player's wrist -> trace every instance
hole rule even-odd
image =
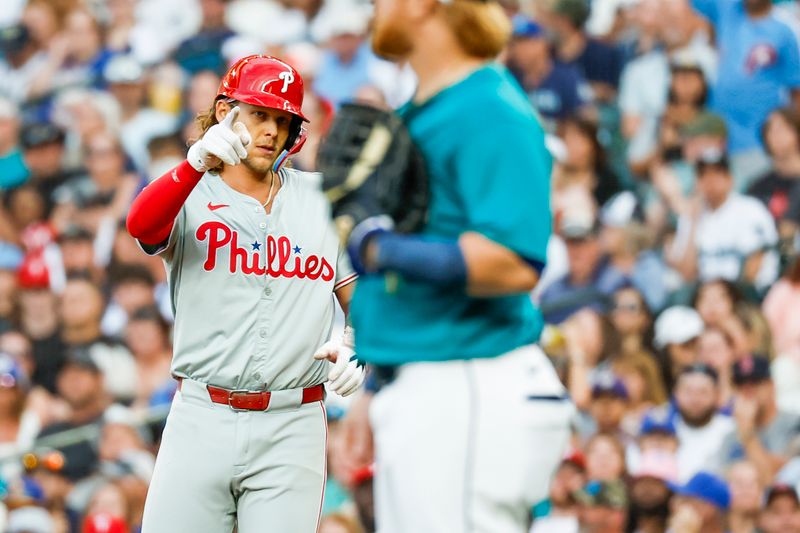
[[[210,154],[202,147],[202,140],[199,140],[190,146],[188,151],[186,160],[192,168],[198,172],[204,173],[210,168],[208,160]]]
[[[390,217],[386,215],[378,215],[366,219],[357,224],[350,234],[347,246],[347,250],[353,266],[357,273],[361,274],[368,273],[373,273],[378,271],[377,258],[378,251],[374,245],[374,242],[378,236],[391,232],[394,228],[394,223]]]

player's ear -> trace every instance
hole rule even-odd
[[[229,112],[231,111],[232,107],[225,99],[220,99],[215,102],[215,115],[217,123],[220,123]]]

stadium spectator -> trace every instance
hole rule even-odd
[[[687,481],[700,471],[719,469],[721,461],[720,455],[724,443],[736,429],[735,422],[730,417],[719,414],[717,408],[719,397],[718,377],[713,369],[706,365],[696,364],[684,368],[678,376],[673,393],[677,413],[674,422],[679,445],[677,453],[680,481]]]
[[[773,478],[789,458],[790,446],[800,433],[800,416],[780,411],[777,406],[774,385],[771,379],[769,361],[764,358],[750,356],[738,360],[734,366],[733,379],[735,386],[735,391],[733,415],[736,423],[736,433],[728,435],[721,448],[720,455],[725,465],[739,459],[746,459],[756,465],[762,481],[766,483]]]
[[[626,531],[628,499],[626,486],[621,480],[603,481],[592,480],[583,488],[575,493],[575,497],[580,506],[579,517],[580,531],[588,533],[622,533]]]
[[[645,452],[641,459],[638,468],[634,471],[630,487],[630,498],[629,529],[641,533],[660,533],[666,530],[666,525],[669,514],[669,503],[672,495],[670,487],[677,481],[677,463],[673,454],[656,451]]]
[[[580,452],[574,452],[564,459],[554,475],[550,488],[548,500],[536,506],[533,511],[534,517],[534,522],[530,533],[547,533],[554,532],[563,533],[578,531],[578,506],[574,494],[585,486],[587,480],[585,474],[585,459]]]
[[[719,41],[719,70],[713,93],[713,108],[725,117],[730,133],[729,148],[732,155],[731,163],[739,180],[736,187],[742,191],[769,166],[758,132],[770,112],[789,103],[789,99],[800,87],[800,52],[797,39],[791,28],[772,11],[773,0],[744,0],[740,2],[729,2],[718,0],[692,0],[692,6],[712,23]]]
[[[552,33],[555,57],[559,62],[576,68],[590,86],[595,100],[607,104],[613,103],[615,98],[622,66],[621,55],[614,47],[598,39],[588,36],[583,29],[590,14],[589,4],[580,0],[558,0],[552,5],[552,10],[542,12],[543,23]]]
[[[759,516],[759,526],[763,533],[792,533],[800,531],[800,500],[795,489],[786,485],[773,485],[766,491],[765,505]]]
[[[683,306],[675,306],[665,310],[660,314],[655,323],[654,345],[660,350],[661,366],[667,387],[672,389],[676,378],[683,369],[697,362],[699,358],[698,347],[698,340],[704,329],[704,324],[700,316],[694,309]]]
[[[625,284],[625,278],[611,266],[607,257],[603,252],[599,239],[599,227],[591,214],[576,211],[564,213],[559,223],[558,232],[566,244],[569,267],[568,273],[548,286],[543,292],[540,299],[545,320],[549,323],[561,323],[570,317],[575,312],[587,307],[599,312],[606,312],[608,308],[608,299],[611,294]]]
[[[747,533],[755,531],[762,500],[763,490],[759,475],[758,467],[754,463],[746,461],[740,461],[729,466],[727,477],[730,493],[730,509],[728,513],[728,526],[731,533]]]
[[[731,281],[742,280],[763,292],[777,278],[778,256],[774,248],[777,243],[777,234],[773,220],[764,205],[751,198],[732,191],[733,184],[728,159],[724,153],[716,151],[703,152],[697,163],[697,190],[701,202],[690,205],[681,215],[678,224],[678,243],[673,244],[673,263],[687,281],[708,280],[720,277]]]
[[[514,20],[514,33],[508,52],[509,66],[522,87],[528,94],[530,101],[546,121],[545,126],[554,132],[559,121],[577,114],[587,113],[592,103],[592,98],[588,84],[575,67],[562,64],[554,59],[542,27],[534,21],[518,15]]]
[[[692,533],[723,533],[725,529],[725,518],[730,505],[730,492],[726,483],[718,477],[706,472],[698,472],[684,485],[674,487],[675,496],[668,524],[669,531]]]
[[[726,331],[714,326],[705,328],[699,339],[699,361],[711,367],[716,371],[719,378],[720,393],[718,406],[722,409],[730,409],[734,393],[733,372],[733,366],[737,358],[733,340]]]

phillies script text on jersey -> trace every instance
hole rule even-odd
[[[259,246],[254,250],[250,251],[238,245],[238,232],[220,221],[209,221],[200,225],[196,232],[196,237],[200,242],[208,240],[207,256],[202,268],[207,271],[212,271],[216,266],[218,250],[227,248],[229,253],[229,268],[231,273],[241,272],[245,274],[266,275],[271,277],[306,278],[313,280],[320,278],[329,282],[334,276],[334,270],[330,263],[323,257],[311,254],[306,254],[305,261],[297,254],[292,262],[292,247],[288,238],[284,236],[276,238],[270,234],[266,238],[266,261],[263,261]]]

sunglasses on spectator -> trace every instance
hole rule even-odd
[[[108,148],[87,149],[87,156],[94,157],[98,156],[102,156],[117,155],[117,149],[112,147],[106,147]]]
[[[612,310],[617,311],[638,312],[642,310],[641,304],[635,303],[615,302],[612,307]]]

